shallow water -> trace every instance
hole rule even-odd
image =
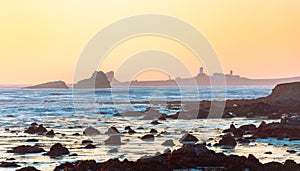
[[[74,98],[72,90],[35,90],[13,89],[0,89],[0,161],[6,161],[7,158],[15,158],[17,163],[23,166],[34,166],[41,170],[52,170],[58,165],[67,161],[85,160],[92,159],[99,161],[105,161],[112,158],[135,160],[143,156],[152,156],[158,152],[162,153],[168,148],[172,150],[181,147],[179,140],[186,131],[191,131],[193,135],[204,141],[213,138],[213,140],[206,142],[214,144],[218,140],[218,136],[233,122],[237,127],[244,124],[253,123],[257,125],[265,118],[257,119],[236,118],[230,119],[207,119],[185,120],[170,120],[164,121],[159,125],[150,125],[151,120],[140,120],[139,117],[120,117],[112,116],[112,114],[129,111],[144,111],[148,106],[163,113],[173,113],[177,110],[169,110],[164,105],[148,103],[126,103],[129,102],[142,102],[152,100],[158,100],[163,102],[170,101],[178,101],[184,99],[181,94],[189,98],[184,100],[194,101],[207,99],[211,101],[212,91],[210,88],[204,88],[198,89],[188,88],[180,89],[181,93],[175,87],[165,88],[156,88],[150,87],[146,88],[133,88],[128,91],[119,87],[112,92],[107,89],[100,89],[95,92],[88,90],[75,91],[76,95]],[[299,163],[300,141],[295,141],[268,139],[259,139],[247,145],[239,144],[233,149],[223,149],[219,147],[210,147],[210,149],[227,154],[235,154],[247,156],[249,153],[254,154],[262,163],[273,161],[283,162],[287,159],[292,159]],[[48,151],[51,146],[56,142],[60,142],[70,150],[71,154],[75,153],[79,156],[66,156],[58,158],[52,158],[38,154],[17,155],[5,152],[16,146],[21,145],[38,145]],[[226,91],[226,99],[245,99],[261,97],[268,95],[271,91],[272,87],[229,87]],[[49,130],[53,129],[56,134],[53,138],[44,136],[25,134],[24,130],[33,122],[41,123]],[[122,132],[122,145],[118,146],[104,145],[104,141],[110,136],[104,134],[110,126],[115,126]],[[156,137],[154,141],[142,141],[138,137],[142,136],[149,132],[151,128],[156,128],[158,132],[165,131],[169,133]],[[82,135],[83,130],[88,126],[92,126],[100,130],[101,135],[93,136],[86,136]],[[91,139],[97,147],[96,149],[84,149],[81,140]],[[176,146],[169,148],[161,145],[164,141],[169,139],[173,140]],[[127,134],[124,130],[124,126],[130,126],[139,133],[131,135]],[[32,143],[24,142],[30,138],[34,138],[40,141],[36,143]],[[285,150],[296,150],[297,154],[290,154]],[[119,152],[109,152],[109,150],[117,148]],[[80,133],[82,136],[73,136],[74,133]],[[14,169],[0,168],[0,170],[16,170]],[[277,120],[267,120],[267,122],[272,122]],[[264,154],[270,151],[274,154]],[[143,130],[136,128],[143,127]],[[11,131],[16,131],[16,133],[11,133]],[[106,114],[98,114],[102,112]]]

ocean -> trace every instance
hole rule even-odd
[[[162,113],[171,114],[177,111],[166,108],[165,103],[172,101],[190,102],[204,100],[237,99],[252,99],[266,96],[270,94],[273,87],[252,86],[250,87],[235,87],[217,88],[213,89],[209,87],[184,87],[180,88],[174,87],[140,87],[103,89],[91,90],[86,89],[82,90],[72,90],[52,89],[36,90],[13,88],[0,89],[0,162],[12,157],[22,166],[33,166],[41,170],[52,170],[58,165],[64,162],[69,162],[92,159],[99,161],[105,161],[112,158],[135,160],[141,157],[148,156],[152,156],[159,153],[163,153],[167,148],[171,150],[181,147],[179,140],[185,132],[190,132],[201,140],[212,144],[216,143],[223,130],[230,127],[228,126],[233,122],[237,127],[244,124],[252,124],[259,125],[263,119],[267,122],[273,122],[279,120],[267,120],[264,118],[246,119],[248,118],[212,119],[174,120],[163,121],[161,125],[154,125],[150,124],[151,120],[144,120],[137,117],[126,117],[115,116],[115,114],[133,111],[143,112],[149,107]],[[262,163],[273,161],[283,162],[287,159],[292,159],[299,163],[300,141],[294,141],[270,139],[259,139],[249,144],[239,144],[233,149],[223,149],[219,147],[210,146],[210,149],[227,154],[232,154],[243,155],[254,154]],[[19,155],[6,152],[19,145],[38,145],[48,151],[51,146],[58,141],[70,150],[71,154],[76,153],[78,156],[67,156],[56,158],[52,158],[39,154],[33,154]],[[25,134],[24,131],[33,121],[43,125],[49,130],[53,129],[56,135],[52,137],[37,135]],[[118,146],[106,145],[103,143],[109,136],[104,134],[110,126],[114,126],[118,128],[122,134],[122,145]],[[160,132],[165,131],[169,133],[161,136],[157,136],[154,141],[143,141],[138,138],[148,133],[153,128]],[[92,126],[98,129],[102,135],[92,136],[86,136],[82,134],[83,130],[88,126]],[[97,148],[95,149],[84,149],[81,140],[91,139]],[[127,134],[123,127],[130,126],[137,131],[137,134],[131,135]],[[166,140],[173,140],[176,145],[172,147],[167,147],[160,145]],[[25,142],[29,138],[34,138],[40,140],[37,142]],[[295,150],[299,153],[293,154],[286,152],[288,150]],[[79,136],[74,136],[73,133],[79,133]],[[265,152],[272,152],[272,154],[265,154]],[[143,127],[143,129],[136,129],[139,127]]]

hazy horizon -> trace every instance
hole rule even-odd
[[[45,3],[37,0],[15,2],[11,1],[0,2],[0,9],[1,13],[0,18],[1,29],[0,34],[1,39],[0,44],[0,85],[29,85],[58,80],[62,80],[68,83],[73,83],[73,76],[78,58],[88,41],[99,31],[113,22],[128,16],[143,14],[161,14],[176,17],[189,23],[203,33],[218,53],[225,75],[231,70],[238,75],[249,78],[258,79],[283,78],[300,76],[299,64],[300,60],[300,51],[299,47],[300,41],[300,20],[299,1],[272,1],[272,3],[255,0],[242,2],[234,1],[212,1],[206,2],[194,1],[184,2],[168,0],[162,1],[155,0],[150,2],[134,0],[130,2],[116,1],[94,1],[84,2],[68,0],[64,2],[56,0]],[[105,61],[99,70],[106,72],[117,69],[127,57],[137,52],[152,49],[159,49],[172,53],[186,65],[192,75],[197,75],[200,66],[205,65],[195,59],[195,55],[178,43],[165,38],[153,36],[143,36],[128,40],[118,45],[107,56],[110,60]],[[136,80],[167,80],[169,75],[157,72],[144,72],[137,75]],[[179,75],[171,77],[184,77],[184,75]]]

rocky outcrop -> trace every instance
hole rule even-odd
[[[78,83],[73,86],[73,88],[80,89],[86,89],[103,88],[111,88],[110,83],[106,75],[101,71],[95,71],[92,76],[91,78],[82,80],[78,82]]]
[[[141,171],[139,170],[148,171],[160,170],[171,171],[177,169],[187,169],[192,170],[193,168],[199,170],[236,170],[234,171],[255,170],[265,171],[274,170],[300,170],[300,165],[291,160],[287,160],[284,164],[274,162],[263,164],[251,154],[247,157],[234,155],[225,155],[222,153],[216,153],[213,151],[206,148],[205,145],[196,144],[185,144],[180,148],[172,152],[162,154],[152,157],[141,158],[136,161],[129,161],[126,159],[122,161],[118,159],[111,159],[107,161],[102,163],[98,163],[94,160],[90,161],[78,161],[74,163],[66,163],[56,167],[54,171],[67,170],[122,170]]]
[[[66,85],[66,83],[62,81],[55,81],[53,82],[49,82],[45,83],[32,86],[26,87],[24,88],[31,89],[66,89],[70,88]]]
[[[292,118],[284,118],[280,123],[276,122],[267,124],[263,122],[255,131],[253,134],[253,137],[256,138],[275,138],[279,139],[288,138],[291,140],[300,140],[300,125],[299,120],[300,122],[300,117],[294,117]]]
[[[24,145],[15,147],[10,151],[8,152],[17,153],[15,154],[20,154],[35,153],[40,153],[45,152],[45,150],[36,146],[35,146]]]
[[[292,82],[294,83],[289,83],[281,84],[277,85],[272,91],[271,95],[268,96],[267,99],[269,101],[280,103],[293,102],[300,102],[300,82]]]

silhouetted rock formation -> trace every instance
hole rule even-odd
[[[92,76],[91,78],[82,80],[80,81],[72,87],[79,89],[83,89],[100,88],[111,88],[110,83],[106,75],[101,71],[95,71]]]
[[[34,86],[26,87],[24,88],[31,89],[66,89],[70,88],[66,85],[66,83],[62,81],[55,81],[53,82],[49,82],[41,84],[36,85]]]
[[[111,159],[105,162],[101,163],[97,163],[93,160],[87,161],[78,161],[75,163],[66,163],[56,167],[54,171],[67,170],[102,170],[120,170],[141,171],[139,170],[147,171],[162,170],[167,171],[171,171],[175,169],[192,169],[192,168],[201,170],[205,168],[205,169],[210,170],[231,170],[240,171],[249,170],[254,171],[258,170],[262,171],[277,170],[300,170],[300,165],[291,160],[287,160],[284,164],[274,162],[263,164],[256,158],[251,154],[247,157],[243,156],[231,155],[225,155],[222,153],[216,153],[213,151],[208,149],[203,145],[198,144],[194,145],[190,144],[185,144],[180,149],[176,150],[171,153],[166,153],[152,157],[142,158],[135,161],[129,161],[126,159],[123,161],[119,161],[119,159]]]

